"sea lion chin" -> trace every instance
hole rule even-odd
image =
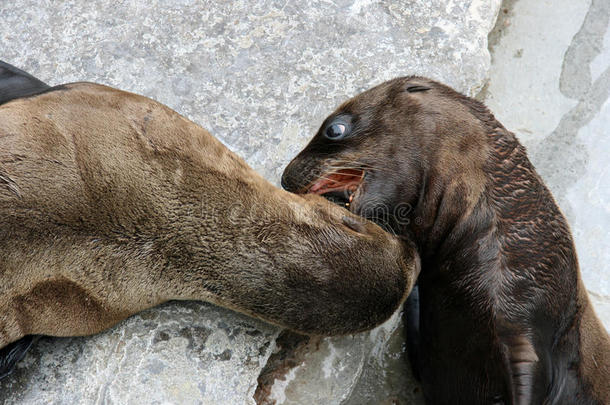
[[[415,250],[373,224],[316,196],[298,196],[274,187],[202,128],[152,99],[97,84],[75,83],[51,87],[6,63],[0,65],[0,161],[0,376],[9,372],[32,342],[32,335],[70,336],[95,334],[142,310],[169,300],[205,300],[301,333],[324,335],[348,334],[369,329],[389,318],[410,291],[418,272]]]
[[[312,140],[287,167],[282,177],[283,188],[295,192],[328,195],[330,199],[414,242],[420,255],[422,269],[416,286],[405,307],[409,355],[415,374],[420,377],[428,404],[531,403],[610,404],[610,339],[594,312],[581,279],[574,244],[566,221],[514,135],[505,129],[482,104],[439,83],[420,77],[406,77],[388,81],[347,101],[326,119]]]

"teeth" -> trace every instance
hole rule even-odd
[[[345,208],[349,208],[349,207],[353,200],[354,196],[354,190],[349,189],[347,192],[349,197],[349,201],[346,203],[345,204]]]

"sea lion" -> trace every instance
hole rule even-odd
[[[25,79],[27,94],[0,105],[0,349],[0,376],[9,372],[32,342],[32,335],[70,336],[95,334],[144,309],[169,300],[205,300],[304,334],[331,335],[353,333],[371,328],[388,319],[409,292],[418,271],[417,262],[408,245],[373,224],[317,196],[298,196],[274,187],[204,129],[154,100],[94,83],[73,83],[50,88],[43,83],[32,83],[23,77],[6,82],[14,96],[14,84]],[[3,63],[0,78],[21,74],[16,68]],[[9,92],[4,92],[0,79],[0,99]]]
[[[408,345],[415,372],[420,376],[426,401],[432,404],[610,404],[610,342],[607,333],[596,316],[581,279],[574,245],[567,222],[515,136],[504,128],[484,105],[441,84],[421,77],[406,77],[388,81],[345,102],[326,119],[311,141],[286,168],[281,181],[286,190],[327,195],[336,202],[348,205],[352,212],[374,220],[397,234],[414,240],[422,267],[418,282],[419,295],[408,299],[406,307],[411,341]]]

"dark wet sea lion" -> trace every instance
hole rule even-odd
[[[206,300],[305,334],[336,335],[370,329],[389,317],[410,290],[419,268],[404,244],[378,227],[317,196],[297,196],[272,186],[201,127],[151,99],[96,84],[74,83],[52,88],[25,79],[2,81],[21,72],[5,64],[0,65],[0,98],[9,93],[14,96],[21,80],[27,84],[24,96],[0,105],[0,375],[6,374],[29,347],[33,335],[72,336],[94,334],[135,313],[171,299]],[[38,85],[38,95],[29,91]]]
[[[610,340],[594,312],[581,279],[573,241],[565,219],[514,135],[505,129],[482,104],[443,85],[421,77],[405,77],[386,82],[347,101],[328,117],[307,147],[287,166],[282,179],[283,186],[292,192],[324,194],[349,207],[352,212],[374,220],[398,234],[412,239],[418,247],[422,269],[418,281],[419,296],[410,296],[406,306],[410,334],[409,351],[415,371],[419,374],[428,404],[610,404]]]

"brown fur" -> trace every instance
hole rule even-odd
[[[302,192],[340,169],[363,169],[366,175],[350,206],[351,211],[374,220],[415,243],[421,258],[422,270],[418,281],[419,311],[409,312],[416,301],[410,297],[407,303],[408,322],[420,339],[409,343],[415,371],[420,375],[426,399],[431,403],[473,404],[488,403],[610,404],[610,339],[594,313],[581,280],[574,246],[566,221],[514,135],[505,129],[482,104],[464,96],[443,85],[424,78],[408,77],[386,82],[351,99],[329,116],[311,142],[287,167],[281,182],[288,190]],[[350,133],[343,139],[335,140],[325,138],[325,129],[337,121],[349,122]]]
[[[388,318],[410,290],[418,270],[409,248],[377,227],[315,196],[301,197],[275,188],[203,129],[154,100],[96,84],[80,83],[66,85],[33,97],[14,100],[0,107],[0,348],[29,334],[63,336],[92,334],[109,327],[128,316],[168,300],[206,300],[303,333],[331,335],[350,333],[371,328]]]

